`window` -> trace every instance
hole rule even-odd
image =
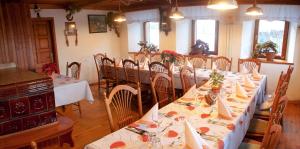
[[[145,22],[144,25],[144,40],[148,42],[148,44],[153,44],[157,46],[158,48],[159,46],[159,22]]]
[[[276,58],[281,59],[285,59],[286,55],[287,43],[288,33],[289,27],[289,23],[286,21],[274,21],[260,20],[256,20],[255,25],[255,29],[254,44],[253,48],[255,51],[255,45],[258,43],[262,43],[270,40],[271,41],[277,44],[278,48],[278,53],[276,57]]]
[[[214,20],[197,20],[193,22],[194,26],[194,31],[191,32],[195,34],[193,35],[192,33],[193,44],[195,44],[196,40],[200,40],[208,44],[209,48],[209,54],[213,54],[217,55],[218,53],[218,35],[219,25],[218,21]]]

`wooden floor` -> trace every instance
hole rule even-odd
[[[94,96],[95,100],[94,104],[91,104],[84,100],[80,102],[82,106],[82,114],[81,118],[78,111],[74,111],[69,107],[63,114],[71,118],[75,123],[73,134],[73,138],[75,143],[74,149],[82,149],[85,145],[101,138],[106,135],[110,133],[109,123],[104,104],[103,97],[98,95],[97,88],[96,86],[92,86],[91,88]],[[299,139],[300,135],[300,103],[295,104],[289,103],[287,108],[285,112],[284,121],[284,130],[278,149],[300,149],[300,143]],[[67,145],[65,145],[61,148],[67,149],[71,148]]]

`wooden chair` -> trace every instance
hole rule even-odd
[[[196,85],[196,78],[195,71],[191,68],[187,66],[183,66],[181,70],[180,71],[180,76],[183,92],[184,95],[195,83]]]
[[[96,66],[98,81],[98,89],[99,93],[101,92],[101,88],[105,88],[105,80],[103,78],[103,74],[101,68],[102,64],[101,59],[107,56],[106,55],[106,54],[99,53],[94,55],[94,59]]]
[[[276,149],[277,146],[282,132],[282,128],[281,126],[277,124],[273,124],[270,128],[268,132],[264,135],[262,143],[255,140],[250,140],[246,139],[239,147],[239,149]]]
[[[157,73],[154,78],[150,77],[151,82],[151,86],[152,92],[154,99],[154,103],[159,103],[159,108],[163,107],[168,104],[174,101],[175,99],[175,91],[172,77],[171,77],[164,73]]]
[[[290,66],[289,67],[286,73],[281,72],[281,74],[279,78],[277,86],[275,91],[275,95],[280,93],[281,91],[282,96],[286,94],[286,90],[288,87],[290,80],[290,78],[294,68]],[[271,113],[270,109],[264,110],[257,109],[255,112],[254,117],[257,118],[267,120],[269,120],[270,114]],[[277,103],[273,100],[272,101],[273,102],[272,105],[271,110],[275,108],[275,107],[272,106],[276,106]],[[282,87],[283,89],[285,86],[282,85],[286,85],[286,87],[285,92],[282,91]],[[270,102],[271,101],[266,101],[266,102]],[[287,82],[284,84],[282,83]],[[275,97],[270,97],[273,98]]]
[[[157,74],[155,73],[164,73],[171,77],[172,77],[172,72],[170,70],[169,66],[167,66],[163,64],[160,62],[151,62],[149,65],[150,78],[151,77],[155,78],[153,77]]]
[[[137,53],[135,53],[134,56],[134,60],[140,62],[138,63],[143,63],[144,62],[147,57],[148,59],[148,57],[145,53],[139,52]]]
[[[101,69],[102,69],[103,79],[105,79],[106,83],[106,94],[110,94],[109,93],[110,88],[112,88],[118,84],[119,82],[117,71],[115,59],[111,59],[107,57],[105,57],[101,59],[102,64]]]
[[[207,58],[203,56],[189,56],[188,59],[192,64],[194,68],[199,68],[204,69],[206,68]]]
[[[70,65],[67,61],[66,72],[66,76],[69,76],[76,79],[80,79],[81,63],[75,62],[70,63]],[[77,102],[72,104],[78,108],[75,110],[78,110],[80,114],[81,117],[82,112],[80,102]],[[70,75],[69,73],[70,71]]]
[[[115,131],[126,126],[139,119],[143,114],[142,112],[141,95],[139,84],[137,89],[135,89],[127,85],[119,85],[112,89],[112,90],[108,97],[105,92],[104,94],[105,100],[105,104],[109,119],[110,126],[113,132],[114,131]],[[138,112],[134,111],[133,105],[136,104],[138,108]],[[134,103],[134,101],[137,101],[137,103]]]
[[[257,140],[261,140],[272,124],[280,124],[285,108],[287,104],[288,99],[286,95],[283,96],[279,98],[279,94],[276,98],[279,100],[277,105],[272,109],[271,115],[269,121],[253,118],[251,121],[249,128],[246,135],[247,138],[251,138]],[[284,90],[283,92],[285,92]]]
[[[218,69],[224,71],[231,71],[232,59],[232,58],[230,59],[226,57],[222,56],[218,56],[220,57],[212,58],[211,65],[211,69],[213,65],[213,63],[215,63]]]
[[[150,62],[162,62],[161,53],[152,53],[154,54],[150,54]]]
[[[176,62],[173,64],[176,66],[180,66],[184,65],[185,60],[185,56],[180,54],[176,55]]]
[[[238,72],[240,72],[243,66],[244,67],[249,71],[247,72],[252,73],[252,71],[256,68],[258,69],[258,73],[259,71],[260,73],[261,63],[259,60],[255,59],[238,59]]]

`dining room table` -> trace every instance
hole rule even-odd
[[[65,75],[59,74],[54,74],[50,77],[53,79],[54,90],[55,102],[55,106],[57,107],[67,105],[78,102],[85,99],[86,100],[90,103],[94,103],[94,99],[89,85],[87,81],[85,80],[76,79]]]
[[[136,149],[153,148],[163,149],[174,148],[186,148],[185,139],[185,131],[184,122],[189,122],[192,126],[205,141],[211,149],[237,149],[242,142],[248,129],[256,108],[256,106],[259,102],[263,101],[262,97],[264,97],[267,78],[265,75],[261,75],[261,79],[254,79],[251,74],[244,74],[229,72],[224,72],[225,78],[220,94],[220,97],[224,98],[225,103],[230,109],[232,115],[231,119],[220,117],[218,113],[218,107],[216,103],[211,105],[206,102],[206,97],[210,91],[210,85],[207,83],[199,87],[193,86],[186,94],[162,108],[158,112],[158,120],[149,121],[147,122],[139,120],[129,125],[86,145],[84,149],[115,148],[132,148]],[[236,95],[236,83],[239,82],[244,88],[247,94],[248,98],[241,98]],[[255,87],[250,88],[245,86],[243,78],[246,75],[255,83]]]

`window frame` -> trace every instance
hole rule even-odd
[[[285,22],[284,29],[282,45],[281,50],[281,55],[276,55],[275,58],[276,59],[286,60],[287,53],[288,39],[289,30],[290,22],[288,21],[283,21]],[[258,42],[258,38],[259,26],[260,19],[256,19],[255,22],[254,34],[253,45],[253,53],[255,50],[255,46]],[[267,58],[264,56],[259,56],[259,58]],[[283,20],[279,20],[277,21],[281,21]]]
[[[214,51],[210,51],[206,54],[209,55],[218,55],[218,49],[219,33],[219,20],[214,20],[216,21],[215,28],[215,47]],[[196,21],[198,20],[192,20],[192,29],[191,36],[192,34],[191,41],[192,42],[191,45],[194,45],[196,42]],[[206,19],[201,19],[204,20]],[[200,18],[199,20],[201,20]]]

